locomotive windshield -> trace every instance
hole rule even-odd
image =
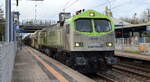
[[[107,32],[111,30],[111,24],[108,20],[102,19],[95,19],[95,26],[96,32]]]
[[[80,31],[81,32],[92,32],[92,23],[90,19],[80,19],[76,20],[76,30]]]

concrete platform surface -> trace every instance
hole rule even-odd
[[[95,81],[81,74],[76,71],[73,70],[67,66],[66,66],[55,60],[49,57],[48,57],[42,53],[32,48],[28,47],[24,47],[17,55],[15,60],[16,62],[14,66],[15,68],[14,67],[12,82],[95,82]]]
[[[121,52],[115,51],[115,55],[118,56],[130,58],[142,60],[150,61],[150,55],[135,54],[133,53]]]

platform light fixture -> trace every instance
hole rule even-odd
[[[43,0],[27,0],[30,1],[34,1],[35,3],[35,25],[37,22],[37,3],[35,2],[45,1]]]

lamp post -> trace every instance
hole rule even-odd
[[[43,0],[31,0],[29,1],[34,1],[35,3],[35,15],[34,24],[37,24],[37,2],[41,1],[45,1]]]

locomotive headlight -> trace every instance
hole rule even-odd
[[[95,16],[95,13],[91,13],[88,15],[92,16]]]
[[[75,47],[82,47],[83,45],[83,43],[81,42],[75,42]]]
[[[79,43],[75,43],[75,46],[78,47],[81,45]]]
[[[109,47],[112,47],[113,45],[113,43],[112,42],[108,42],[105,44]]]

